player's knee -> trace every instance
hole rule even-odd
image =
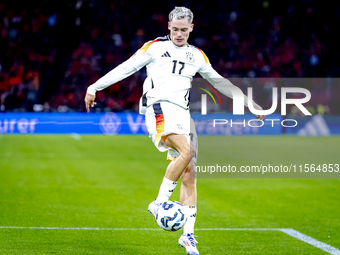
[[[192,146],[190,146],[190,148],[186,150],[186,154],[188,158],[189,162],[188,160],[188,163],[195,157],[196,153],[196,149]]]

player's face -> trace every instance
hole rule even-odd
[[[179,47],[183,47],[186,46],[187,41],[189,37],[189,35],[193,28],[193,24],[189,22],[190,21],[186,18],[182,19],[174,19],[168,23],[168,28],[170,31],[170,37],[172,41],[175,45]]]

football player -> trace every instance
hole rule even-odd
[[[161,151],[168,151],[168,158],[170,162],[167,168],[156,199],[150,203],[148,210],[156,218],[157,212],[162,203],[168,201],[180,177],[182,181],[180,193],[180,202],[185,208],[188,219],[183,229],[183,234],[179,240],[179,244],[186,249],[187,254],[199,254],[194,236],[194,226],[196,218],[196,205],[197,201],[196,188],[196,178],[195,166],[197,155],[197,137],[194,123],[190,117],[189,106],[189,96],[192,79],[197,72],[223,94],[232,98],[231,90],[234,86],[231,82],[220,75],[212,68],[208,58],[201,49],[188,44],[188,38],[194,27],[193,20],[193,13],[187,7],[175,7],[169,14],[168,28],[171,34],[145,43],[134,55],[88,87],[85,101],[87,112],[95,103],[95,93],[125,78],[146,66],[147,77],[143,85],[143,94],[140,101],[140,113],[145,115],[145,120],[149,135],[156,147]],[[255,109],[262,110],[260,106],[253,102]],[[248,98],[242,94],[246,107]],[[263,120],[265,116],[256,116],[259,120]]]

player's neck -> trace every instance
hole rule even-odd
[[[188,44],[186,42],[185,44],[180,46],[175,44],[171,39],[171,41],[172,43],[175,47],[180,49],[183,48],[183,49],[187,47]]]

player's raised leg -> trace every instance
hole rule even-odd
[[[177,184],[178,180],[188,165],[191,160],[195,155],[195,149],[187,135],[183,134],[171,134],[162,137],[162,142],[171,148],[175,149],[179,154],[176,158],[174,158],[168,166],[157,197],[156,200],[151,203],[150,204],[148,209],[151,213],[156,219],[157,212],[161,204],[167,201],[173,192]]]

